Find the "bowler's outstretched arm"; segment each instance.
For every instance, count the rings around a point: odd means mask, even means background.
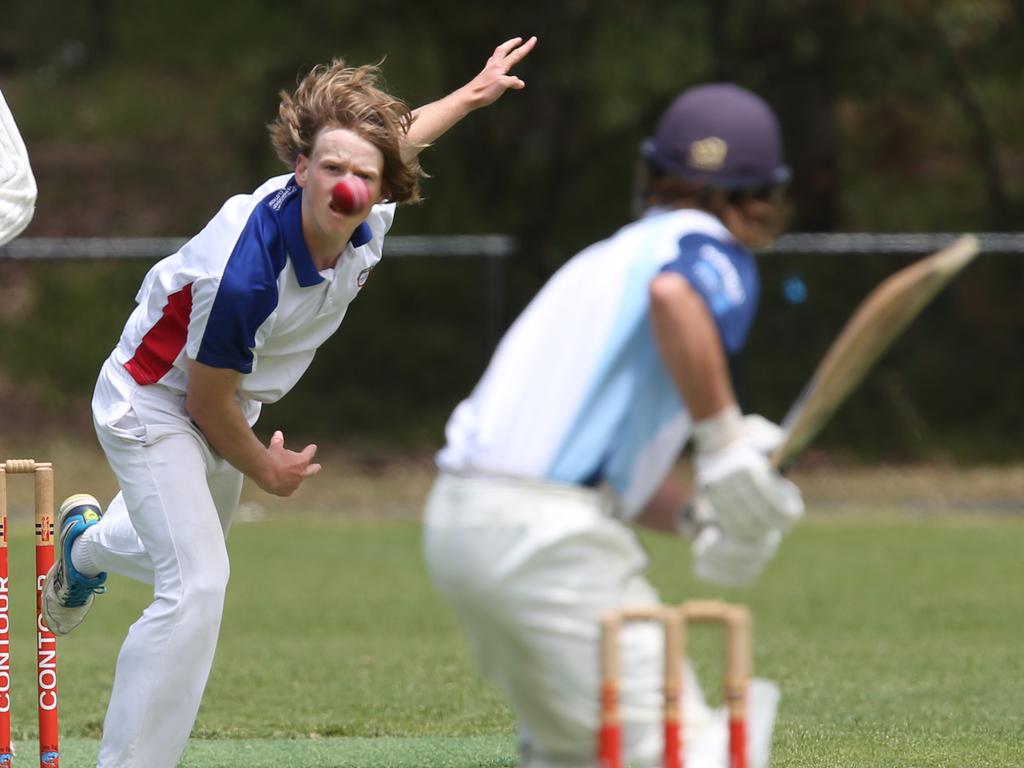
[[[537,37],[531,37],[525,41],[517,36],[499,45],[487,61],[480,73],[467,84],[438,100],[422,106],[413,111],[413,121],[403,153],[407,158],[414,157],[471,112],[493,103],[509,89],[522,90],[526,84],[517,76],[510,74],[510,70],[530,53],[537,41]]]

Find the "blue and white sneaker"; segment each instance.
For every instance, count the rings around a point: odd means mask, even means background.
[[[98,523],[102,515],[100,504],[93,496],[86,494],[76,494],[66,499],[60,508],[58,520],[60,531],[60,547],[59,556],[45,578],[42,595],[44,620],[50,631],[57,635],[66,635],[81,623],[90,608],[95,595],[105,592],[106,573],[101,573],[94,577],[85,577],[74,568],[71,555],[73,543],[88,528]]]

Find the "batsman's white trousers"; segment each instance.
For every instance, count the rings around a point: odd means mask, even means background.
[[[159,385],[138,386],[121,367],[108,360],[102,371],[92,400],[96,432],[121,488],[99,523],[82,536],[97,567],[154,585],[153,601],[130,628],[119,655],[98,758],[98,768],[171,768],[177,765],[187,743],[214,658],[229,572],[225,535],[239,501],[243,476],[214,452],[186,414],[183,397]]]
[[[497,477],[464,476],[442,473],[432,488],[425,510],[424,549],[430,576],[455,613],[484,674],[503,692],[518,718],[523,768],[593,768],[596,764],[596,737],[599,715],[599,618],[605,611],[627,605],[658,603],[658,595],[643,575],[648,561],[631,528],[614,517],[615,503],[608,497],[590,489]],[[622,631],[621,692],[627,765],[643,768],[662,764],[662,679],[664,644],[660,627],[634,622]],[[728,729],[725,709],[709,709],[688,662],[684,687],[685,764],[690,768],[719,768],[726,764]],[[767,680],[753,680],[749,695],[750,766],[766,767],[779,691]]]

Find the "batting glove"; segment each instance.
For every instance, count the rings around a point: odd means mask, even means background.
[[[703,529],[692,544],[693,564],[694,575],[699,579],[724,586],[736,587],[749,585],[759,577],[775,554],[782,538],[782,533],[774,529],[758,540],[748,540],[731,537],[716,526],[708,526]]]
[[[781,429],[760,417],[742,417],[734,407],[694,426],[697,451],[695,459],[695,478],[698,488],[706,497],[715,513],[715,521],[728,536],[753,542],[760,541],[771,531],[783,532],[804,514],[804,506],[800,490],[771,466],[768,455],[781,438]]]

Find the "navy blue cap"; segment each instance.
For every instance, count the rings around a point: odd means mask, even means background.
[[[654,135],[641,145],[641,153],[652,172],[731,190],[748,189],[785,184],[789,180],[790,171],[783,159],[781,130],[775,113],[762,98],[734,84],[719,83],[697,86],[682,92],[663,113]]]

